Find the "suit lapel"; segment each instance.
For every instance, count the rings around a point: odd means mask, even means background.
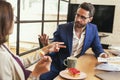
[[[83,47],[81,53],[82,54],[83,54],[88,42],[89,42],[89,40],[91,36],[91,30],[89,29],[91,29],[89,25],[87,23],[85,36]]]
[[[68,27],[69,27],[67,31],[67,37],[68,43],[69,53],[71,54],[72,49],[72,45],[73,33],[73,24],[69,24]],[[80,55],[84,54],[84,51],[87,45],[87,43],[88,43],[90,38],[92,34],[91,33],[91,29],[89,25],[87,23],[86,30],[85,37],[82,50],[81,51]],[[78,56],[79,56],[79,55],[78,54]]]
[[[67,39],[68,43],[69,53],[71,54],[72,49],[72,45],[73,33],[73,24],[68,25],[69,29],[68,27],[67,34]]]

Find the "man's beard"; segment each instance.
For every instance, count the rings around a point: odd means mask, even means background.
[[[80,24],[79,22],[75,22],[75,27],[77,28],[81,28],[85,27],[85,24]]]

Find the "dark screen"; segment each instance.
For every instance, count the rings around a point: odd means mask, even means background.
[[[115,6],[113,5],[94,5],[95,7],[95,14],[91,23],[93,23],[97,25],[98,26],[98,30],[99,32],[103,32],[112,33],[113,29],[114,15],[115,10]],[[67,22],[75,21],[74,20],[75,14],[77,10],[79,4],[69,4],[69,6],[67,18]]]

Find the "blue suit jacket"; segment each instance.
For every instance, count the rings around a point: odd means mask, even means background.
[[[69,56],[71,55],[72,48],[73,32],[73,22],[70,22],[70,23],[59,25],[55,33],[54,34],[54,41],[57,41],[64,42],[67,47],[68,48],[63,49],[59,49],[61,50],[57,53],[51,53],[50,55],[52,59],[53,60],[52,65],[56,67],[54,68],[53,66],[53,70],[55,70],[55,68],[59,70],[59,71],[64,69],[66,68],[63,64],[63,60]],[[92,47],[93,52],[94,52],[96,57],[97,57],[101,54],[100,53],[104,52],[100,43],[99,37],[98,35],[98,31],[96,25],[89,23],[86,25],[86,32],[84,41],[82,50],[81,51],[79,56],[83,55],[88,48]]]

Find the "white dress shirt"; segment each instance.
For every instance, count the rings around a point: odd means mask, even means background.
[[[71,56],[75,56],[78,55],[81,51],[84,41],[85,35],[85,29],[84,27],[82,34],[81,32],[81,36],[82,37],[78,38],[75,32],[75,28],[73,28],[73,40],[72,44],[73,42],[72,47],[72,51]]]

